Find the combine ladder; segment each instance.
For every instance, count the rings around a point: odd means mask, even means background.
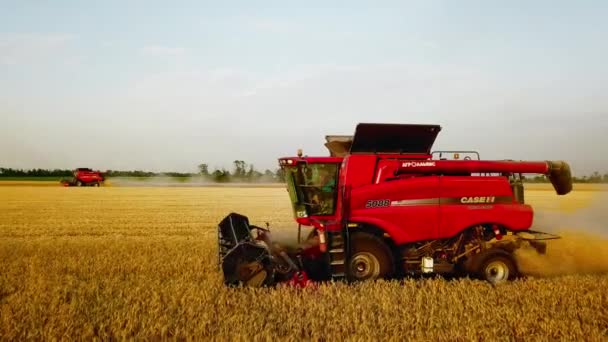
[[[347,214],[348,212],[347,204],[349,203],[350,193],[350,189],[343,185],[340,188],[343,200],[342,211],[342,221],[341,223],[342,229],[338,231],[327,232],[328,242],[329,266],[329,270],[331,275],[331,279],[335,281],[347,280],[348,281],[350,277],[348,273],[348,261],[350,258],[350,250],[348,224]]]
[[[345,242],[344,236],[342,232],[327,232],[328,239],[329,245],[328,243],[329,251],[328,249],[330,271],[332,280],[344,280],[346,277],[347,244]]]

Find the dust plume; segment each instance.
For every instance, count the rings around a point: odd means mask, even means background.
[[[156,175],[158,176],[144,177],[112,177],[107,180],[106,183],[111,186],[128,187],[133,187],[142,186],[147,187],[156,186],[160,187],[177,186],[203,186],[213,183],[210,179],[201,176],[185,178],[179,178],[163,175]]]
[[[543,211],[537,213],[534,226],[530,229],[559,234],[562,238],[558,240],[551,240],[547,242],[547,251],[546,255],[540,255],[530,248],[523,248],[517,251],[516,256],[522,272],[534,276],[553,276],[569,274],[598,273],[608,272],[608,228],[606,224],[608,217],[608,208],[606,201],[608,194],[600,192],[596,198],[589,207],[570,213]]]
[[[147,177],[114,177],[110,178],[106,181],[106,185],[110,186],[125,187],[284,187],[283,183],[277,183],[270,179],[266,178],[262,178],[259,180],[248,182],[232,182],[219,183],[212,180],[211,178],[202,176],[183,177],[174,177],[162,175]]]

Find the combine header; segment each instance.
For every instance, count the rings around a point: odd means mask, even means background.
[[[94,171],[89,168],[78,168],[73,171],[73,177],[66,179],[61,179],[61,184],[66,187],[73,186],[93,186],[98,187],[105,182],[105,174],[99,171]]]
[[[546,253],[545,240],[560,237],[530,230],[533,222],[533,209],[524,200],[523,174],[542,174],[548,177],[558,195],[566,195],[573,189],[569,165],[561,161],[481,161],[477,152],[430,152],[441,126],[433,125],[358,124],[354,136],[327,136],[325,145],[330,152],[330,157],[308,157],[299,152],[297,156],[280,158],[279,163],[286,175],[287,188],[297,224],[315,228],[298,250],[290,251],[273,242],[268,229],[250,225],[247,217],[232,212],[219,225],[219,259],[227,285],[261,286],[286,281],[296,284],[305,284],[309,276],[312,280],[341,280],[354,281],[431,274],[467,275],[494,283],[499,283],[514,279],[520,274],[513,252],[526,244],[541,253]],[[251,233],[258,230],[257,238]]]

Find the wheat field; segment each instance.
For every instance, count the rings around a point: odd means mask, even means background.
[[[604,192],[580,190],[559,198],[542,187],[527,191],[527,199],[539,212],[538,224],[561,234],[565,237],[550,244],[547,257],[537,258],[522,252],[519,256],[523,268],[532,275],[526,279],[495,287],[480,281],[431,279],[354,284],[327,284],[315,289],[228,289],[223,287],[217,266],[216,223],[232,210],[246,215],[256,224],[271,223],[271,228],[286,235],[295,233],[286,191],[282,188],[126,188],[117,187],[83,188],[0,186],[0,340],[138,339],[299,340],[575,340],[598,341],[608,339],[608,245],[602,219],[608,215],[603,206]]]

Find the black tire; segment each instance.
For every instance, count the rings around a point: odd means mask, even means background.
[[[492,284],[499,284],[514,280],[520,275],[515,261],[511,253],[501,249],[496,248],[487,250],[475,256],[472,266],[473,275],[477,278],[491,283]]]
[[[393,276],[394,272],[394,259],[391,250],[382,239],[372,234],[360,232],[352,233],[350,238],[351,246],[351,253],[348,268],[350,278],[355,281],[387,279]]]
[[[79,186],[83,186],[83,183],[81,181],[77,181],[76,184],[76,186],[81,187]]]

